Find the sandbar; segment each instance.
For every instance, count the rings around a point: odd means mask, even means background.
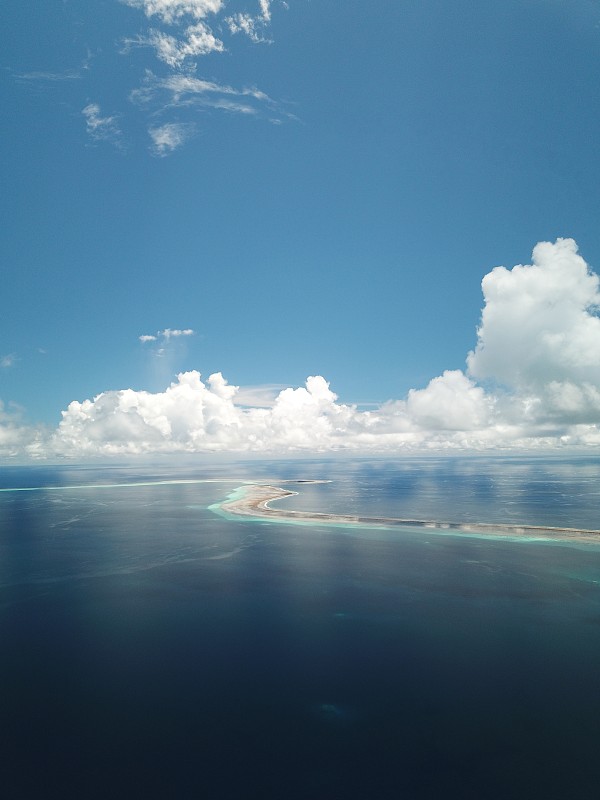
[[[504,537],[540,538],[554,540],[600,543],[600,530],[493,523],[467,522],[445,522],[434,520],[324,513],[276,509],[271,508],[269,503],[299,493],[279,486],[260,484],[248,484],[235,491],[232,498],[219,504],[219,508],[228,514],[245,517],[290,521],[301,523],[329,524],[359,526],[422,528],[431,530],[452,531],[469,534]],[[286,484],[302,484],[324,482],[304,480],[302,481],[281,481]]]

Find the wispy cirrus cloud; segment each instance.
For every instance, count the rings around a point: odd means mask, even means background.
[[[175,150],[180,147],[194,135],[196,128],[192,123],[165,123],[163,125],[149,128],[149,135],[152,140],[152,150],[155,155],[163,157],[169,155]]]
[[[181,68],[185,63],[187,68],[193,71],[196,65],[193,59],[207,55],[213,52],[223,52],[225,48],[224,43],[215,34],[205,19],[210,15],[217,15],[223,7],[223,0],[122,0],[129,6],[142,9],[148,18],[155,18],[168,26],[170,32],[157,28],[151,28],[145,33],[132,38],[124,38],[122,53],[126,54],[132,47],[148,47],[153,48],[158,59],[174,69]]]
[[[192,75],[176,74],[165,77],[159,77],[148,71],[141,87],[131,93],[132,102],[145,106],[174,109],[210,108],[245,115],[258,115],[267,108],[272,114],[276,105],[268,95],[255,87],[246,87],[238,90],[228,85],[205,80]]]
[[[87,132],[94,141],[106,141],[111,143],[118,147],[122,145],[122,134],[116,116],[103,116],[100,107],[97,103],[90,103],[83,108],[81,113],[85,119]]]
[[[258,0],[253,12],[245,8],[222,17],[226,4],[220,0],[122,0],[129,6],[143,11],[147,17],[164,27],[155,26],[134,37],[123,39],[122,53],[126,54],[134,48],[152,48],[158,61],[171,70],[167,75],[156,76],[152,70],[147,70],[141,85],[131,91],[130,98],[133,103],[153,115],[166,117],[173,114],[176,108],[181,115],[183,108],[191,115],[196,109],[209,108],[241,115],[258,115],[263,111],[268,111],[268,119],[274,123],[281,123],[282,119],[291,115],[280,113],[276,103],[265,93],[255,88],[235,88],[217,81],[207,81],[197,76],[198,58],[227,51],[221,32],[217,36],[211,26],[218,25],[219,30],[233,35],[244,33],[255,43],[271,42],[266,33],[272,18],[271,0]],[[148,129],[152,141],[151,152],[158,156],[168,155],[187,141],[193,128],[183,127],[191,121],[180,117],[174,120],[170,119],[159,125],[152,123]]]
[[[187,96],[192,96],[216,94],[239,97],[250,98],[261,102],[272,103],[271,98],[264,92],[254,87],[239,89],[186,75],[175,75],[169,77],[162,82],[162,87],[172,92],[174,102],[179,102]]]
[[[231,54],[240,33],[256,45],[271,43],[270,29],[275,6],[287,8],[285,0],[120,0],[121,5],[138,12],[114,16],[123,29],[112,36],[110,43],[97,40],[72,69],[31,69],[13,73],[16,81],[36,87],[36,91],[62,91],[64,105],[80,108],[88,137],[95,142],[109,142],[122,150],[140,128],[139,117],[149,137],[148,149],[153,156],[166,157],[191,140],[199,122],[199,114],[207,125],[207,109],[242,117],[261,117],[273,124],[296,118],[265,92],[253,86],[251,74],[239,88],[219,80],[218,58],[226,53]],[[210,81],[201,77],[201,62],[211,58]],[[111,77],[103,82],[102,69]],[[111,99],[103,96],[104,85]]]
[[[215,36],[208,26],[201,22],[186,28],[184,35],[179,37],[152,28],[146,35],[141,35],[124,40],[122,53],[126,54],[133,47],[149,47],[154,49],[158,59],[172,68],[177,68],[182,66],[188,61],[199,56],[205,56],[213,52],[223,52],[225,48],[223,42]]]
[[[241,407],[252,408],[272,408],[275,404],[277,397],[286,387],[284,384],[266,384],[262,385],[250,385],[238,387],[235,397],[235,404]]]
[[[57,83],[68,81],[79,80],[83,77],[81,72],[74,70],[69,70],[64,72],[36,71],[21,73],[16,75],[17,79],[21,81],[31,81],[29,82],[43,81]]]
[[[93,60],[97,55],[88,48],[86,55],[80,62],[78,67],[59,71],[53,70],[31,70],[23,72],[14,72],[10,70],[17,81],[21,83],[38,84],[61,84],[80,81],[84,79],[91,66]]]
[[[273,41],[265,35],[265,31],[271,20],[270,0],[259,0],[259,6],[260,10],[258,14],[253,15],[247,12],[238,12],[230,16],[225,18],[225,22],[232,34],[242,33],[249,37],[254,43],[270,43]]]
[[[258,116],[267,112],[272,122],[279,122],[277,105],[266,93],[255,87],[246,87],[238,89],[231,86],[180,73],[160,77],[148,70],[141,86],[131,92],[130,98],[133,103],[146,109],[155,116],[162,116],[177,111],[190,114],[199,109],[213,109],[237,115]],[[180,147],[193,137],[197,128],[196,123],[178,121],[151,125],[147,131],[152,141],[151,150],[155,156],[167,156]]]

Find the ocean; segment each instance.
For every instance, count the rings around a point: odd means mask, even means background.
[[[274,503],[272,507],[335,513],[600,529],[600,458],[436,458],[322,460],[256,461],[174,466],[0,468],[0,558],[0,785],[3,798],[168,797],[172,798],[294,800],[463,798],[476,800],[596,797],[600,783],[600,693],[596,685],[600,661],[600,543],[489,537],[444,530],[367,528],[226,517],[214,508],[245,482],[319,479],[329,482],[291,486],[299,494]]]

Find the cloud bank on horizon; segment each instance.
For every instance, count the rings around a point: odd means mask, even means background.
[[[92,399],[71,402],[54,432],[21,425],[17,415],[0,406],[0,453],[4,456],[28,456],[32,458],[82,458],[99,456],[210,452],[284,454],[298,452],[369,452],[392,453],[475,451],[598,447],[600,443],[600,280],[581,257],[573,239],[558,239],[555,243],[543,242],[535,246],[531,264],[494,268],[482,281],[484,304],[475,347],[466,357],[466,370],[449,370],[431,380],[425,388],[409,390],[406,399],[387,402],[374,410],[364,411],[340,402],[323,376],[309,376],[304,387],[282,389],[267,406],[244,405],[244,390],[229,384],[219,372],[202,381],[199,371],[184,372],[163,392],[153,393],[128,389],[104,392]],[[191,335],[192,331],[164,329],[157,336]]]

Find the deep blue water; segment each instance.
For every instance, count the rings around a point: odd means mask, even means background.
[[[328,478],[333,483],[302,486],[286,506],[326,511],[599,528],[600,460],[429,460],[397,461],[262,462],[193,469],[0,469],[3,487],[52,486],[45,491],[0,493],[0,784],[4,798],[76,797],[277,798],[308,800],[347,798],[573,798],[597,797],[600,774],[600,693],[596,687],[600,658],[600,546],[483,539],[424,531],[385,531],[223,519],[207,509],[239,485],[225,479]],[[123,486],[131,482],[195,478],[217,480],[212,483]]]

